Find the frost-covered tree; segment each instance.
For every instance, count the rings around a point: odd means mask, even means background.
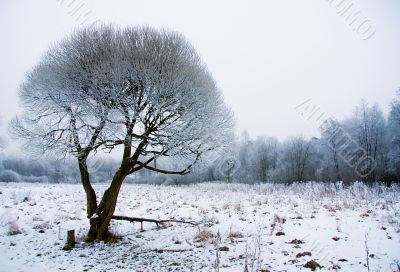
[[[109,26],[79,30],[51,49],[29,75],[21,90],[20,95],[25,111],[23,117],[15,121],[14,126],[17,134],[39,145],[46,151],[60,150],[75,155],[80,163],[85,161],[90,153],[100,148],[111,150],[117,147],[122,151],[120,165],[111,182],[97,206],[96,196],[90,183],[87,166],[82,176],[82,182],[88,184],[90,190],[86,190],[88,202],[95,203],[87,208],[90,221],[88,240],[106,240],[109,236],[108,227],[113,216],[121,186],[127,176],[143,169],[164,174],[184,175],[189,173],[194,164],[202,159],[203,155],[229,143],[232,125],[232,115],[229,109],[225,106],[222,95],[215,82],[191,44],[180,34],[172,31],[158,30],[148,27],[130,27],[122,30]],[[162,169],[159,162],[164,157],[180,158],[181,169]]]
[[[321,130],[321,142],[323,143],[322,148],[322,152],[321,152],[324,156],[324,161],[326,169],[325,177],[332,180],[341,181],[343,176],[342,175],[343,167],[341,162],[342,160],[340,154],[341,149],[340,142],[337,141],[336,132],[340,127],[340,123],[333,119],[327,119]]]
[[[248,166],[252,169],[249,171],[253,180],[253,181],[264,182],[271,181],[272,174],[277,165],[278,153],[278,147],[279,147],[277,139],[273,138],[258,137],[256,140],[247,145],[248,149],[248,153],[247,162]]]
[[[300,181],[304,181],[311,178],[315,177],[315,172],[316,168],[312,166],[313,158],[315,154],[314,145],[315,144],[313,139],[307,140],[302,137],[293,137],[283,144],[282,151],[281,149],[282,154],[280,159],[281,169],[281,176],[283,180],[289,182]]]
[[[28,73],[24,82],[20,88],[19,95],[24,111],[21,115],[12,121],[12,129],[15,134],[25,140],[27,150],[34,150],[38,152],[60,157],[71,154],[77,158],[81,176],[81,180],[87,196],[87,214],[90,218],[97,208],[96,194],[91,184],[88,166],[89,155],[103,144],[107,135],[105,127],[109,115],[111,98],[114,90],[121,86],[118,80],[118,64],[115,57],[116,53],[115,48],[119,46],[116,31],[108,27],[102,27],[98,29],[86,29],[75,32],[60,42],[51,47],[44,55],[39,63]]]
[[[4,149],[5,147],[5,142],[2,136],[0,134],[0,150]],[[0,129],[2,124],[2,119],[0,115]]]
[[[356,174],[362,176],[360,177],[366,180],[372,182],[385,179],[388,172],[388,143],[387,126],[386,121],[382,112],[377,104],[370,106],[364,99],[356,109],[353,118],[348,119],[344,124],[345,129],[353,136],[353,138],[363,150],[366,157],[371,158],[366,161],[366,166],[362,173],[357,172]]]
[[[188,173],[194,164],[200,160],[205,153],[219,148],[229,143],[232,125],[232,116],[229,110],[224,104],[222,96],[209,72],[190,43],[179,33],[145,27],[146,28],[128,28],[123,32],[122,41],[123,46],[118,61],[123,64],[122,72],[123,76],[124,88],[116,90],[119,98],[116,104],[113,121],[118,127],[115,137],[107,142],[106,146],[110,148],[117,146],[122,146],[123,150],[120,167],[115,174],[109,188],[106,191],[91,221],[90,237],[104,238],[107,234],[109,222],[113,215],[119,191],[126,176],[142,169],[146,169],[164,174],[173,174],[184,175]],[[161,169],[157,163],[158,159],[166,156],[181,158],[182,168],[178,170]]]
[[[397,97],[392,101],[391,106],[388,123],[389,133],[389,144],[390,148],[389,152],[390,162],[391,171],[395,173],[398,179],[400,176],[400,89],[397,93]]]

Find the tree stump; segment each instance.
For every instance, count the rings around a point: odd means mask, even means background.
[[[75,230],[68,230],[67,233],[67,241],[64,247],[63,246],[63,250],[72,250],[75,246]]]

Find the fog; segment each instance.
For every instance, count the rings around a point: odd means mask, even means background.
[[[18,86],[23,81],[25,73],[37,63],[50,44],[60,39],[75,28],[95,22],[111,22],[122,26],[142,24],[173,29],[182,32],[196,48],[211,71],[235,114],[238,134],[246,128],[252,136],[275,136],[282,140],[292,135],[318,136],[318,126],[305,120],[294,108],[303,101],[310,99],[328,115],[340,119],[350,115],[362,98],[378,103],[386,116],[389,109],[389,104],[400,84],[398,65],[400,61],[400,20],[398,16],[400,5],[397,1],[348,1],[374,29],[373,35],[367,39],[352,28],[332,2],[324,1],[204,1],[194,4],[181,1],[120,1],[111,5],[106,1],[65,1],[47,0],[38,2],[26,1],[3,1],[0,5],[0,31],[2,39],[0,50],[2,80],[0,82],[2,97],[0,101],[0,113],[3,117],[2,128],[3,135],[7,139],[7,123],[19,110],[17,95]],[[8,140],[9,145],[15,149],[14,140]]]

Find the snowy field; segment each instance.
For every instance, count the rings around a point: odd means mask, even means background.
[[[199,227],[177,223],[166,224],[159,229],[152,223],[144,223],[144,231],[140,230],[140,224],[118,221],[112,221],[112,232],[123,237],[120,241],[110,244],[87,244],[82,241],[89,225],[85,215],[85,197],[81,185],[24,184],[4,183],[0,185],[0,271],[227,271],[311,271],[313,264],[322,266],[316,271],[399,271],[400,263],[400,186],[389,187],[377,185],[368,187],[360,183],[344,188],[339,184],[326,185],[314,183],[283,185],[203,184],[178,187],[143,185],[123,185],[115,214],[160,219],[184,219],[200,222]],[[75,229],[79,243],[75,249],[68,252],[62,250],[68,229]],[[105,185],[96,185],[97,192],[104,191]]]

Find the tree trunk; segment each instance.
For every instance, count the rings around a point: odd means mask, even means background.
[[[85,191],[87,199],[87,218],[91,218],[95,212],[97,208],[97,203],[96,194],[90,182],[90,176],[88,171],[87,162],[86,163],[87,158],[82,158],[84,159],[79,159],[79,168],[81,177],[81,181]]]
[[[90,219],[90,227],[89,232],[87,236],[87,241],[91,242],[95,240],[102,241],[108,241],[111,237],[111,235],[108,228],[112,217],[114,213],[120,189],[123,182],[128,172],[126,169],[120,168],[116,173],[113,178],[112,182],[110,186],[105,192],[99,205],[94,215]]]
[[[334,165],[336,176],[337,181],[341,181],[341,177],[340,173],[339,164],[337,156],[337,152],[335,148],[335,146],[333,150],[332,148],[333,155]]]
[[[74,248],[76,243],[75,240],[75,230],[68,230],[67,233],[67,240],[65,245],[63,249],[64,250],[70,250]]]

